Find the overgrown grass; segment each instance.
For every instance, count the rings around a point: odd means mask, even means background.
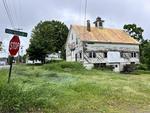
[[[44,65],[43,68],[47,70],[52,70],[60,72],[78,72],[85,71],[85,69],[82,65],[82,64],[74,62],[67,62],[64,61],[56,63],[54,62],[53,64],[53,62],[49,64]]]
[[[0,112],[5,113],[16,113],[33,112],[38,113],[42,112],[47,113],[149,113],[150,111],[150,73],[141,71],[133,74],[126,75],[107,71],[91,70],[91,71],[86,70],[82,65],[78,63],[66,62],[55,63],[47,64],[43,66],[34,66],[18,65],[13,68],[12,76],[10,85],[6,84],[7,76],[7,70],[0,70],[1,83],[0,86]]]

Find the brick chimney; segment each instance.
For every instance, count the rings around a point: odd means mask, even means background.
[[[104,20],[103,20],[99,17],[97,17],[95,23],[94,21],[95,27],[99,28],[103,28],[103,24]]]
[[[90,33],[91,29],[90,20],[87,20],[87,31],[89,31]]]

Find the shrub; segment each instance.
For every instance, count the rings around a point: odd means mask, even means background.
[[[128,64],[123,67],[123,71],[121,72],[126,73],[130,73],[135,71],[136,69],[136,65],[134,64]]]
[[[148,68],[146,64],[138,64],[137,67],[138,70],[148,70]]]

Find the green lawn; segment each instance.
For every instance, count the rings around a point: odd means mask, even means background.
[[[0,113],[28,113],[26,112],[33,113],[79,113],[150,113],[150,72],[138,72],[134,74],[120,74],[109,71],[92,70],[90,71],[85,70],[80,64],[76,63],[69,63],[63,62],[61,63],[55,63],[42,66],[34,66],[18,65],[13,67],[11,82],[8,86],[6,83],[8,74],[8,70],[0,70]]]

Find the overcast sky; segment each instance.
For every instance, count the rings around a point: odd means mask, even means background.
[[[11,15],[14,23],[14,27],[17,28],[22,28],[24,32],[25,31],[29,33],[29,36],[26,38],[21,37],[21,43],[24,47],[24,52],[27,47],[28,48],[31,31],[36,24],[40,21],[48,20],[52,20],[52,19],[61,21],[65,23],[68,27],[72,24],[80,24],[84,25],[85,5],[85,0],[6,0]],[[149,22],[150,18],[150,1],[148,0],[88,0],[87,11],[87,15],[86,19],[90,19],[92,24],[92,22],[97,18],[95,17],[99,16],[106,21],[105,22],[104,27],[117,28],[121,29],[122,28],[124,24],[133,23],[137,24],[137,25],[142,27],[145,31],[144,34],[144,38],[146,39],[150,39],[150,26]],[[6,53],[7,52],[8,44],[12,36],[4,33],[6,27],[7,28],[12,28],[5,10],[4,7],[2,0],[0,0],[0,41],[1,39],[4,43]]]

